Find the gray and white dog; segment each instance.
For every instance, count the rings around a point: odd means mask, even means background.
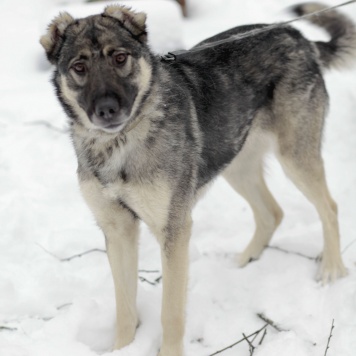
[[[70,119],[71,133],[78,161],[78,175],[82,194],[104,233],[115,285],[117,312],[117,332],[115,348],[122,348],[133,341],[138,322],[136,303],[138,257],[137,246],[140,220],[145,222],[157,238],[161,248],[163,279],[163,296],[162,315],[163,337],[160,356],[182,356],[188,267],[188,245],[192,226],[191,212],[198,198],[213,179],[220,174],[250,203],[256,222],[256,230],[253,238],[238,260],[241,266],[260,256],[281,221],[283,213],[266,186],[263,176],[263,157],[269,148],[273,149],[285,172],[316,208],[322,221],[324,240],[319,276],[325,283],[347,274],[340,253],[337,207],[327,188],[321,154],[321,146],[324,118],[328,109],[328,98],[322,74],[325,69],[343,65],[356,57],[356,29],[350,19],[333,10],[309,19],[329,31],[330,42],[310,42],[295,29],[282,24],[227,43],[223,43],[184,55],[171,62],[163,62],[147,46],[146,15],[121,6],[111,4],[102,14],[74,20],[68,13],[62,13],[53,20],[41,41],[49,60],[56,68],[53,81],[59,100]],[[261,29],[266,25],[236,27],[202,42],[196,48],[231,36]],[[299,16],[323,9],[322,5],[309,3],[296,6],[294,10]]]

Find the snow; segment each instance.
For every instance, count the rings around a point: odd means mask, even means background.
[[[144,225],[140,242],[140,277],[137,303],[141,322],[134,342],[123,350],[112,352],[115,323],[114,290],[102,235],[80,195],[75,175],[76,163],[73,149],[66,130],[66,118],[55,97],[49,81],[51,69],[46,69],[38,40],[54,12],[65,7],[69,11],[88,11],[89,5],[80,5],[80,0],[69,6],[53,0],[1,0],[0,5],[1,29],[0,106],[0,356],[109,356],[156,356],[161,340],[160,311],[161,300],[160,257],[157,243]],[[314,281],[317,267],[315,262],[297,254],[316,257],[322,248],[321,226],[315,210],[284,176],[275,158],[269,157],[267,168],[269,186],[285,212],[285,217],[271,244],[273,248],[268,248],[259,260],[242,269],[237,268],[233,259],[248,243],[254,228],[252,214],[246,202],[234,193],[222,179],[218,180],[194,210],[194,226],[191,244],[191,260],[185,343],[186,355],[207,356],[260,329],[265,323],[256,314],[263,314],[285,331],[278,331],[269,325],[264,341],[255,351],[256,356],[294,355],[301,356],[324,355],[333,319],[335,325],[327,356],[354,356],[356,348],[356,223],[355,214],[356,192],[356,104],[355,69],[346,71],[327,73],[326,79],[331,101],[325,132],[323,151],[330,190],[338,203],[343,256],[350,275],[325,287]],[[295,1],[261,0],[240,1],[228,0],[188,0],[188,11],[192,17],[182,20],[176,4],[163,0],[130,1],[131,7],[148,11],[152,47],[162,52],[183,46],[188,47],[208,36],[239,24],[282,21],[291,18],[282,10]],[[221,353],[225,356],[250,355],[248,342],[243,342]],[[327,38],[321,31],[303,23],[297,23],[309,38]],[[356,21],[356,4],[343,9]],[[82,256],[65,259],[92,249],[98,250]],[[101,10],[102,4],[89,6]]]

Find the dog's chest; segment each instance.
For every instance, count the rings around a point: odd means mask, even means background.
[[[143,221],[154,231],[160,232],[166,225],[170,209],[171,195],[171,190],[167,181],[157,179],[154,181],[138,181],[134,180],[125,183],[119,180],[111,183],[102,188],[103,195],[109,200],[117,202],[125,208],[127,208]]]
[[[124,138],[123,138],[104,143],[94,142],[83,144],[81,153],[78,155],[79,167],[90,176],[97,180],[101,191],[105,198],[127,208],[149,225],[151,229],[159,231],[165,226],[168,215],[169,207],[171,199],[171,189],[168,181],[161,176],[155,173],[154,162],[150,162],[144,150],[137,145],[133,146]]]
[[[80,173],[94,175],[103,186],[111,182],[117,181],[119,179],[125,181],[127,175],[125,171],[125,167],[129,159],[129,154],[126,143],[126,136],[103,140],[99,137],[86,137],[84,138],[74,137],[74,145],[77,153],[78,163]]]

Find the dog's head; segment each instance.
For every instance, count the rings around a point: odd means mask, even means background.
[[[146,18],[145,13],[136,13],[125,7],[113,5],[106,8],[103,14],[80,19],[75,19],[67,13],[62,13],[51,22],[45,35],[41,37],[40,42],[45,49],[48,60],[57,67],[53,82],[56,88],[59,99],[69,117],[90,129],[98,129],[111,133],[119,132],[126,126],[150,85],[151,78],[150,53],[147,45]]]

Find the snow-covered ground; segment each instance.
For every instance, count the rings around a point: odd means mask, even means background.
[[[156,356],[161,336],[160,317],[161,293],[159,249],[155,240],[143,225],[140,243],[140,277],[138,295],[138,306],[141,322],[135,341],[125,349],[111,353],[115,321],[114,291],[102,235],[79,194],[75,173],[76,163],[72,146],[66,131],[66,118],[56,100],[49,82],[50,72],[40,59],[42,52],[38,40],[59,1],[51,0],[1,0],[0,7],[0,252],[0,356],[7,356]],[[315,210],[284,176],[275,160],[270,157],[267,167],[269,186],[286,213],[285,219],[261,259],[240,270],[234,263],[234,256],[246,246],[253,232],[254,225],[250,207],[220,178],[194,211],[195,222],[191,244],[191,262],[185,343],[187,356],[208,356],[265,326],[258,313],[274,321],[279,330],[269,325],[262,343],[253,354],[257,356],[324,356],[333,318],[335,326],[327,356],[354,356],[356,352],[356,165],[356,69],[340,72],[331,72],[326,75],[327,86],[331,97],[331,107],[327,121],[323,151],[330,190],[338,203],[343,257],[350,274],[345,278],[325,287],[314,281],[317,266],[315,261],[302,256],[316,257],[322,248],[321,226]],[[189,46],[214,33],[239,24],[280,21],[290,18],[282,10],[295,2],[272,0],[187,0],[190,18],[183,20],[177,18],[176,7],[172,5],[172,14],[162,3],[143,1],[155,20],[149,23],[156,35],[151,45],[159,50],[172,49],[172,37],[177,46]],[[250,355],[249,344],[245,341],[221,353],[225,356]],[[310,26],[298,22],[297,26],[311,38],[326,38],[324,34]],[[343,9],[356,20],[356,4]],[[253,344],[258,346],[262,331]],[[74,256],[95,249],[81,257]]]

